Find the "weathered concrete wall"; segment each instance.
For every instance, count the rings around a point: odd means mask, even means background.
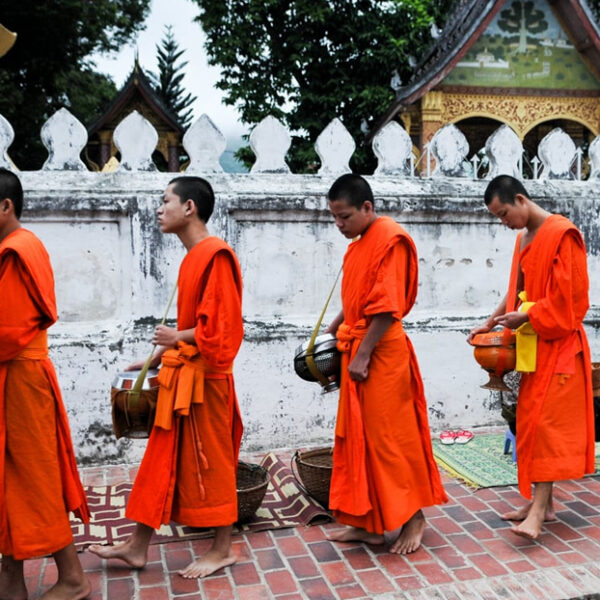
[[[95,174],[91,172],[21,172],[27,205],[23,223],[39,235],[48,248],[54,265],[60,320],[50,331],[51,352],[63,390],[78,456],[82,462],[132,462],[142,457],[144,441],[115,440],[111,431],[109,393],[112,377],[133,359],[148,355],[152,330],[162,315],[175,280],[183,250],[176,238],[159,233],[154,214],[170,175],[144,172]],[[338,393],[321,396],[318,385],[301,381],[292,370],[293,350],[310,335],[342,260],[347,241],[337,231],[327,211],[324,194],[335,177],[261,173],[243,175],[209,174],[219,202],[209,229],[226,239],[238,254],[243,269],[246,336],[235,367],[237,389],[246,426],[243,450],[295,447],[331,441]],[[401,222],[414,238],[420,256],[420,280],[417,304],[404,323],[418,354],[429,405],[432,428],[481,426],[502,422],[491,394],[479,387],[487,376],[476,364],[464,337],[470,328],[488,316],[505,292],[515,235],[488,214],[481,200],[486,182],[455,178],[425,179],[377,176],[369,178],[379,204],[378,211]],[[595,181],[527,181],[529,192],[550,210],[570,217],[584,232],[588,247],[592,305],[586,323],[594,356],[600,356],[599,309],[600,202]],[[325,322],[340,309],[338,292]]]

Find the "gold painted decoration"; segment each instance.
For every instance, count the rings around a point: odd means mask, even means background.
[[[590,129],[594,135],[598,135],[600,128],[600,97],[559,97],[500,95],[490,94],[486,95],[468,94],[444,94],[443,109],[440,114],[439,120],[444,123],[456,122],[472,117],[483,117],[498,120],[509,125],[522,140],[526,134],[538,124],[553,119],[566,119],[578,122]]]

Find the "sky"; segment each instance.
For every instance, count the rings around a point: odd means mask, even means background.
[[[240,146],[240,136],[248,132],[248,128],[239,122],[238,114],[234,107],[222,103],[223,92],[214,87],[220,75],[219,68],[208,65],[206,52],[204,48],[205,36],[199,24],[192,21],[199,13],[198,5],[191,0],[152,0],[145,28],[130,46],[125,47],[117,54],[93,56],[98,70],[112,77],[118,87],[124,83],[132,69],[137,48],[140,65],[146,70],[157,71],[156,48],[164,36],[165,26],[172,25],[175,38],[180,48],[186,51],[180,60],[188,60],[188,65],[184,68],[185,76],[182,83],[185,89],[198,97],[192,107],[195,119],[206,113],[227,138],[229,148]]]

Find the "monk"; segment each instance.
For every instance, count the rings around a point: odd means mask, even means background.
[[[523,356],[523,366],[516,413],[518,483],[521,494],[531,501],[531,488],[534,483],[533,500],[523,508],[503,514],[504,519],[522,522],[511,527],[514,534],[534,540],[540,535],[544,520],[555,519],[552,497],[553,481],[579,478],[594,471],[594,425],[590,351],[583,323],[588,306],[588,278],[584,240],[576,226],[563,216],[551,214],[531,200],[522,183],[510,176],[502,175],[493,179],[486,189],[484,199],[489,211],[511,229],[524,230],[517,234],[507,295],[484,324],[471,330],[468,340],[478,333],[489,331],[497,325],[517,331],[517,357]],[[528,351],[521,333],[534,340],[532,349]]]
[[[422,508],[447,501],[433,455],[423,386],[415,353],[402,325],[402,319],[411,309],[416,299],[418,262],[415,245],[406,231],[389,217],[377,217],[372,191],[366,180],[358,175],[346,174],[337,179],[328,192],[329,208],[341,233],[353,241],[349,246],[343,262],[342,310],[329,327],[328,332],[336,334],[342,359],[339,406],[337,415],[329,505],[338,521],[349,526],[330,537],[337,541],[361,541],[371,544],[383,544],[386,531],[392,539],[390,552],[404,554],[417,551],[426,526]]]
[[[53,273],[48,255],[41,241],[31,232],[20,226],[20,218],[23,206],[23,191],[18,176],[0,167],[0,553],[3,557],[0,575],[0,600],[22,600],[28,597],[24,576],[24,559],[51,554],[57,564],[58,582],[42,595],[43,600],[75,600],[84,598],[90,593],[90,585],[82,570],[74,545],[68,512],[72,511],[85,522],[90,521],[87,501],[77,470],[67,417],[53,365],[48,356],[47,330],[57,319]]]
[[[233,380],[232,365],[243,338],[241,306],[242,283],[239,263],[232,249],[222,240],[209,234],[207,224],[214,208],[214,193],[209,183],[200,177],[183,176],[173,179],[165,190],[162,203],[157,212],[160,231],[177,235],[187,250],[178,272],[177,329],[164,326],[157,327],[152,341],[160,347],[153,357],[153,368],[162,361],[159,377],[160,386],[155,423],[126,508],[126,516],[136,522],[134,533],[126,542],[115,546],[93,545],[88,549],[103,558],[119,558],[135,569],[146,565],[148,547],[153,530],[172,521],[194,527],[215,527],[215,536],[210,549],[179,572],[185,578],[205,577],[236,561],[231,542],[233,524],[237,519],[236,469],[242,433],[242,425]],[[139,362],[130,368],[142,368]]]

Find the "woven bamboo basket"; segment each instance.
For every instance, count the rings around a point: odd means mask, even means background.
[[[251,520],[260,506],[265,495],[269,481],[269,476],[267,471],[260,465],[247,463],[240,461],[237,468],[236,481],[238,505],[238,516],[237,523],[245,523]]]
[[[292,459],[292,471],[295,477],[294,463],[298,472],[297,481],[305,492],[325,507],[328,508],[330,485],[333,462],[333,447],[326,447],[303,452],[296,451]]]

